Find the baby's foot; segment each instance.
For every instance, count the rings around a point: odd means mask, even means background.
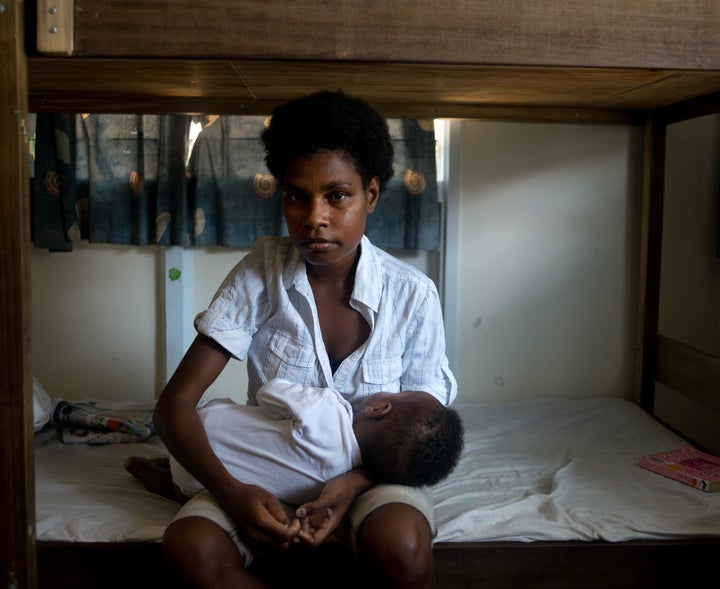
[[[124,460],[124,468],[144,485],[148,491],[177,501],[177,496],[175,491],[169,466],[169,459],[166,457],[148,458],[136,456],[130,456]]]

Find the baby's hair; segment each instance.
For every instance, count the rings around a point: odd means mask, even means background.
[[[439,402],[432,404],[417,402],[407,398],[393,402],[393,409],[388,415],[388,427],[379,427],[370,446],[362,451],[362,460],[372,479],[378,482],[420,486],[433,485],[445,479],[454,469],[461,455],[464,444],[464,428],[460,416],[454,409],[444,406]]]
[[[309,155],[323,149],[345,151],[352,159],[366,189],[373,176],[378,178],[381,191],[393,175],[393,148],[386,120],[368,104],[359,98],[349,96],[341,92],[322,91],[284,103],[274,109],[268,123],[261,136],[266,155],[265,162],[270,173],[282,183],[293,157]]]

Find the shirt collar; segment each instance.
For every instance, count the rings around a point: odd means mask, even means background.
[[[310,291],[309,283],[307,278],[304,260],[292,243],[289,237],[287,240],[287,250],[286,254],[287,262],[284,266],[283,273],[283,284],[286,290],[293,286],[299,291],[307,295]]]
[[[379,305],[382,288],[382,275],[380,269],[380,264],[375,250],[367,236],[363,235],[360,244],[360,258],[358,262],[354,287],[351,299],[377,312]],[[288,242],[288,262],[283,273],[283,282],[286,288],[293,286],[300,292],[311,297],[311,291],[307,277],[304,260],[292,243]]]
[[[355,283],[351,299],[362,304],[376,312],[379,307],[380,298],[382,290],[382,275],[380,269],[380,264],[375,250],[367,236],[363,235],[360,246],[361,250],[360,258],[357,266]]]

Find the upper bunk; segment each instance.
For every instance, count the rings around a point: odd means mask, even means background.
[[[297,3],[286,0],[161,0],[145,3],[122,0],[39,0],[26,8],[26,34],[29,110],[39,112],[194,112],[265,115],[279,102],[319,89],[341,89],[366,99],[386,116],[422,118],[502,118],[532,120],[595,122],[632,122],[647,112],[701,97],[713,110],[720,100],[720,5],[714,0],[697,0],[681,3],[664,0],[623,1],[541,0],[520,3],[501,0],[421,0],[405,1],[349,0]]]

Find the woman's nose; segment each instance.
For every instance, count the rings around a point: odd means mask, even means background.
[[[329,222],[329,207],[325,199],[319,198],[309,199],[305,221],[306,227],[312,228],[324,226],[327,226]]]

